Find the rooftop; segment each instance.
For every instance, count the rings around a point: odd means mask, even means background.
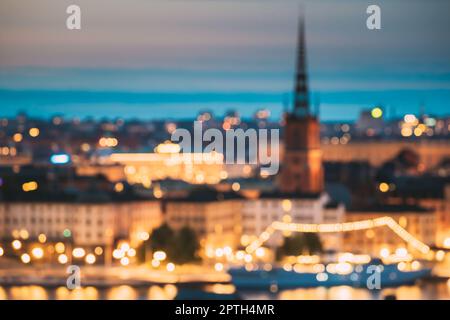
[[[432,213],[433,210],[417,205],[399,204],[400,205],[394,204],[396,205],[390,204],[376,204],[370,206],[358,208],[350,208],[347,212],[348,214],[357,213],[404,213],[408,212],[417,213]]]

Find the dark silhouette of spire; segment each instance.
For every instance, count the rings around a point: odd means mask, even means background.
[[[296,79],[294,97],[294,114],[301,117],[309,115],[309,102],[307,77],[306,56],[305,36],[304,31],[304,20],[303,15],[300,15],[299,22],[298,33],[297,56],[296,75]]]
[[[322,193],[324,189],[324,176],[322,162],[322,156],[320,150],[320,124],[318,120],[318,93],[316,97],[317,116],[311,115],[309,93],[307,83],[306,52],[304,29],[304,21],[301,15],[299,21],[296,75],[294,97],[294,111],[287,115],[284,136],[285,157],[278,184],[280,192],[290,193],[316,195]]]

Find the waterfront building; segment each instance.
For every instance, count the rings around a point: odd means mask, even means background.
[[[136,245],[139,241],[139,235],[143,232],[149,232],[161,224],[161,210],[159,201],[139,201],[135,200],[125,201],[111,201],[111,199],[91,199],[68,201],[59,200],[49,201],[45,200],[30,202],[25,201],[17,202],[0,202],[0,233],[3,241],[10,241],[22,230],[26,231],[27,239],[38,239],[40,234],[44,234],[49,241],[54,242],[70,240],[74,245],[89,248],[100,246],[112,246],[117,239],[128,239]]]
[[[431,209],[435,211],[436,215],[436,246],[441,247],[450,248],[450,184],[447,184],[443,189],[442,194],[437,195],[433,197],[429,196],[418,198],[418,203],[423,206]]]
[[[420,159],[420,168],[424,171],[434,168],[446,158],[450,158],[450,141],[446,140],[408,141],[410,140],[398,141],[353,141],[346,144],[334,144],[330,143],[322,144],[323,156],[323,160],[327,162],[343,162],[366,161],[372,166],[378,167],[396,157],[401,151],[406,149],[413,150],[417,153]]]
[[[450,247],[450,187],[449,180],[446,176],[434,175],[429,174],[416,177],[396,177],[392,184],[394,190],[390,192],[385,200],[386,203],[399,205],[401,204],[416,205],[427,209],[434,212],[436,221],[435,238],[435,244],[439,247]]]
[[[327,194],[308,195],[272,193],[262,194],[256,197],[245,198],[233,192],[221,192],[211,189],[201,189],[191,192],[187,198],[168,200],[165,204],[165,219],[169,226],[177,230],[185,226],[192,228],[198,235],[205,249],[213,250],[217,248],[229,247],[233,249],[242,248],[248,245],[262,233],[275,221],[298,223],[338,223],[344,221],[345,209],[343,205],[332,202]],[[339,250],[342,245],[342,234],[330,234],[321,237],[323,244],[325,248]],[[283,233],[275,233],[265,245],[274,248],[281,244]]]
[[[66,240],[64,234],[78,244],[83,246],[98,245],[105,245],[113,241],[107,236],[113,234],[115,222],[112,205],[86,204],[76,203],[54,202],[22,202],[2,203],[3,215],[1,222],[3,237],[9,240],[14,238],[16,233],[21,230],[26,230],[29,239],[37,239],[40,234],[45,234],[47,239],[55,241]]]
[[[392,218],[403,228],[413,236],[427,245],[432,247],[435,243],[436,223],[436,216],[434,211],[420,206],[400,204],[401,205],[377,205],[370,207],[359,209],[351,209],[346,212],[346,221],[350,222],[370,219],[374,219],[388,216]],[[370,254],[374,256],[386,256],[394,253],[398,250],[403,251],[406,249],[411,252],[417,254],[411,246],[400,238],[395,232],[386,226],[366,230],[345,232],[344,237],[344,249],[349,252],[358,253]]]
[[[234,192],[219,192],[213,189],[201,187],[192,191],[188,196],[180,199],[172,199],[167,201],[164,206],[165,210],[165,220],[171,228],[178,230],[185,226],[192,228],[196,233],[199,238],[203,248],[221,248],[225,247],[236,248],[239,244],[240,236],[242,232],[241,217],[243,202],[243,198],[238,194]]]
[[[271,193],[263,193],[259,198],[253,199],[247,199],[243,202],[241,219],[242,223],[242,228],[241,245],[247,245],[262,233],[275,221],[279,221],[289,223],[319,224],[324,223],[339,223],[344,222],[345,216],[345,208],[342,204],[334,203],[326,193],[311,195]],[[337,250],[341,249],[342,243],[342,235],[337,233],[320,236],[324,248]],[[289,234],[277,232],[267,241],[266,245],[270,247],[276,247],[282,244],[282,235],[289,235]]]

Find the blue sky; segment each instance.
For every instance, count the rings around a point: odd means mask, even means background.
[[[299,1],[239,0],[116,0],[76,1],[82,10],[82,31],[70,31],[65,28],[65,8],[73,1],[41,0],[2,0],[0,8],[0,116],[10,116],[22,109],[33,115],[48,116],[58,113],[74,116],[162,118],[193,117],[199,110],[208,109],[219,115],[229,109],[236,109],[245,116],[249,116],[258,108],[271,108],[276,119],[283,109],[283,96],[292,93]],[[322,120],[355,119],[361,109],[381,103],[398,114],[418,111],[421,103],[429,113],[448,114],[450,98],[450,18],[450,2],[443,0],[403,0],[377,1],[382,10],[382,31],[368,31],[365,25],[366,7],[374,2],[361,0],[323,1],[303,1],[306,12],[307,56],[313,100],[320,96]]]

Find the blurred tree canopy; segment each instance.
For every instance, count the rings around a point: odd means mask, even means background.
[[[291,255],[295,256],[303,254],[310,254],[319,253],[323,251],[322,244],[320,238],[317,234],[313,233],[301,233],[288,237],[284,237],[283,243],[277,250],[277,258],[280,259],[285,256],[289,256]]]
[[[139,257],[141,261],[144,261],[146,246],[153,252],[158,251],[164,251],[167,255],[168,261],[173,262],[178,264],[182,264],[197,261],[199,260],[198,251],[200,247],[198,238],[194,230],[187,226],[185,226],[177,232],[172,229],[168,224],[164,224],[153,230],[148,241],[144,242],[139,251],[140,252]]]

